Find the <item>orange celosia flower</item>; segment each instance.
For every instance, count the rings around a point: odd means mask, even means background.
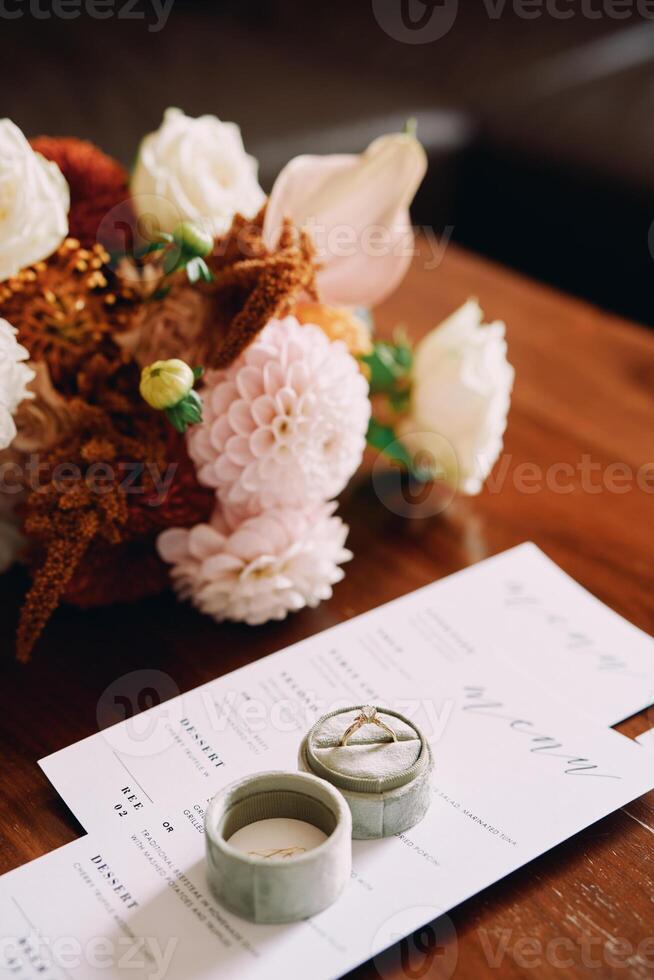
[[[129,361],[114,341],[114,333],[130,324],[135,302],[130,291],[112,273],[107,264],[109,257],[103,246],[96,245],[89,249],[83,248],[78,240],[68,238],[50,258],[22,271],[16,276],[0,285],[0,314],[17,329],[19,342],[27,348],[33,361],[45,362],[55,388],[63,395],[81,395],[91,401],[92,389],[100,380],[110,378],[113,392],[121,390],[115,374]]]
[[[300,302],[290,312],[303,324],[314,324],[320,327],[331,341],[339,340],[344,342],[353,356],[358,357],[370,353],[372,349],[371,330],[363,320],[347,307],[336,307],[314,302]]]
[[[207,262],[214,276],[213,282],[189,288],[185,278],[180,276],[163,299],[145,302],[131,319],[128,328],[116,334],[115,340],[143,366],[157,359],[180,358],[191,364],[212,368],[226,368],[253,341],[269,320],[287,314],[301,295],[316,299],[315,284],[316,266],[313,245],[308,236],[286,222],[277,248],[270,253],[262,243],[261,216],[249,222],[237,214],[229,232],[215,243],[214,250]]]
[[[109,546],[99,541],[90,546],[61,599],[65,602],[83,608],[89,608],[120,602],[132,602],[164,591],[169,585],[168,569],[157,555],[155,548],[156,537],[160,531],[170,527],[189,527],[208,520],[215,504],[213,491],[198,484],[195,468],[187,454],[184,439],[169,428],[168,464],[175,467],[174,476],[166,492],[146,495],[138,494],[128,498],[129,514],[127,529],[130,539],[118,545]]]
[[[71,401],[70,408],[75,424],[73,433],[41,458],[42,484],[30,493],[24,506],[24,531],[42,555],[21,613],[17,637],[17,655],[20,660],[27,660],[32,648],[92,543],[99,542],[112,546],[131,539],[128,497],[125,491],[125,463],[145,464],[138,476],[138,487],[146,497],[156,491],[154,474],[163,472],[166,464],[165,443],[160,416],[135,408],[128,420],[113,418],[104,410],[76,399]],[[100,472],[95,464],[106,464]]]

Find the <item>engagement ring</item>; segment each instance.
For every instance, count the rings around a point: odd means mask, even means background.
[[[360,708],[360,713],[343,734],[340,741],[340,746],[346,746],[349,739],[355,732],[366,725],[373,724],[380,728],[390,735],[393,742],[397,742],[397,737],[395,732],[377,716],[377,707],[366,705]]]

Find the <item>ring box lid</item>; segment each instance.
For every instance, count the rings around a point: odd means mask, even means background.
[[[311,729],[304,740],[303,750],[308,769],[340,789],[357,793],[379,794],[394,790],[415,780],[430,764],[430,754],[427,741],[417,727],[409,719],[387,708],[377,708],[377,717],[395,732],[398,741],[393,741],[390,735],[374,724],[366,724],[348,738],[347,745],[340,744],[343,734],[361,713],[361,707],[355,706],[336,710],[322,717]]]

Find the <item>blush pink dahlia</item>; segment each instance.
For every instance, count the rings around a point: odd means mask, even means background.
[[[172,565],[172,580],[180,597],[190,599],[198,609],[220,621],[228,619],[255,625],[272,619],[281,620],[289,613],[307,606],[314,607],[332,595],[332,586],[345,576],[339,565],[353,556],[344,546],[349,528],[334,514],[335,504],[329,503],[303,510],[284,508],[271,510],[235,525],[233,520],[224,518],[218,507],[209,524],[199,524],[190,529],[171,528],[159,535],[157,546],[163,560]]]
[[[196,464],[200,481],[215,488],[221,503],[244,514],[254,514],[271,507],[305,506],[337,496],[360,464],[365,444],[370,411],[367,382],[343,342],[330,340],[316,324],[301,324],[291,316],[270,321],[255,340],[228,369],[209,374],[203,393],[205,423],[191,430],[188,440],[189,453]]]

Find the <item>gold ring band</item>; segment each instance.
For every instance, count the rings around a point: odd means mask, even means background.
[[[397,736],[393,729],[378,717],[376,708],[367,705],[362,707],[360,713],[341,736],[340,745],[345,747],[349,739],[354,733],[366,725],[372,724],[380,728],[390,735],[393,742],[397,742]]]

